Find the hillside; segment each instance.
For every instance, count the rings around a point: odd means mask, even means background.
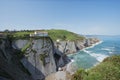
[[[71,80],[120,80],[120,56],[113,56],[109,57],[105,59],[104,60],[104,61],[95,67],[94,67],[91,69],[87,71],[86,71],[82,69],[79,70],[73,75]]]
[[[55,40],[59,39],[63,41],[64,40],[74,41],[77,40],[83,40],[86,38],[75,33],[65,30],[58,30],[52,29],[50,30],[38,30],[37,31],[43,31],[48,32],[48,34],[52,39],[52,40],[56,41]],[[17,31],[12,33],[14,37],[21,38],[19,37],[24,38],[29,37],[30,32],[31,33],[34,33],[36,30],[32,30],[28,31],[30,30],[25,30],[23,31]]]
[[[48,33],[50,37],[54,40],[60,39],[63,40],[68,40],[72,41],[79,40],[83,40],[85,37],[79,35],[69,31],[65,30],[57,30],[51,29],[53,30],[47,30]]]

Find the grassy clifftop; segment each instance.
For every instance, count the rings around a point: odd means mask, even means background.
[[[50,37],[54,40],[60,39],[63,40],[68,40],[72,41],[77,40],[82,40],[86,38],[84,37],[69,31],[65,30],[47,30],[48,33]]]
[[[58,30],[52,29],[50,30],[36,30],[39,31],[43,31],[48,32],[48,35],[53,39],[51,40],[55,40],[54,41],[58,39],[63,40],[68,40],[72,41],[79,40],[83,40],[86,38],[84,37],[69,31],[65,30]],[[26,30],[28,31],[17,31],[13,33],[13,36],[19,38],[24,38],[29,37],[30,32],[31,33],[34,33],[35,30],[30,31]]]
[[[72,80],[120,80],[120,56],[113,56],[109,57],[105,59],[104,60],[104,61],[95,67],[94,67],[88,71],[86,72],[85,70],[81,69],[76,72],[72,77]]]

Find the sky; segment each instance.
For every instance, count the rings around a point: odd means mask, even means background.
[[[120,0],[0,0],[0,31],[8,29],[9,30],[27,30],[46,29],[65,29],[79,34],[83,34],[102,35],[120,35]]]

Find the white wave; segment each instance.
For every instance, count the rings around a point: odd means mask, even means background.
[[[102,50],[110,51],[114,50],[115,47],[109,47],[105,48],[100,49]]]
[[[83,51],[86,53],[90,53],[92,52],[85,49]]]
[[[107,48],[102,48],[101,50],[111,51],[111,49]]]
[[[110,50],[109,54],[113,54],[112,50],[111,52]]]
[[[109,54],[113,54],[114,50],[115,47],[106,47],[108,48],[104,48],[100,49],[103,50],[108,51]]]
[[[109,56],[101,54],[91,53],[93,54],[89,54],[94,57],[100,62],[101,62],[107,57]]]
[[[91,53],[90,51],[84,50],[83,51],[94,57],[100,62],[101,62],[107,57],[109,56],[107,55],[102,54],[98,53],[100,54],[96,53]]]

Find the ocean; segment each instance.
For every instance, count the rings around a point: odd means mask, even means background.
[[[88,48],[82,50],[74,54],[70,55],[68,56],[75,62],[71,63],[77,66],[77,68],[81,68],[88,69],[100,63],[101,62],[107,57],[114,55],[120,55],[120,36],[99,36],[95,35],[97,36],[93,36],[96,37],[98,38],[102,41],[97,44],[95,44],[95,45]],[[88,37],[92,37],[92,36],[88,36]]]

